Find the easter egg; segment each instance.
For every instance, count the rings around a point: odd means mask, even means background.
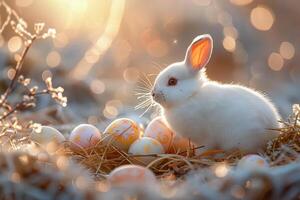
[[[56,129],[52,127],[48,126],[41,126],[40,132],[39,132],[35,130],[32,132],[30,138],[35,142],[41,144],[47,144],[53,142],[57,144],[61,143],[65,141],[65,137]]]
[[[125,151],[127,151],[132,143],[136,140],[141,137],[141,132],[138,124],[132,120],[130,119],[125,118],[121,118],[114,121],[106,128],[105,132],[108,136],[105,140],[105,142],[110,142],[117,147]]]
[[[108,182],[113,186],[126,186],[129,184],[134,184],[138,185],[143,184],[156,184],[156,178],[152,171],[144,167],[136,165],[124,165],[114,169],[108,176]]]
[[[173,137],[173,133],[171,129],[167,126],[162,117],[158,117],[154,119],[148,124],[148,125],[145,131],[144,136],[149,137],[155,139],[161,143],[164,148],[165,151],[168,151],[172,142]]]
[[[132,114],[129,115],[125,117],[129,119],[130,119],[137,123],[139,126],[142,132],[144,131],[145,125],[149,123],[148,117],[147,119],[146,117]]]
[[[69,140],[69,141],[73,143],[72,147],[75,148],[89,148],[96,145],[100,140],[101,139],[101,135],[99,131],[95,126],[88,124],[81,124],[76,127],[73,130],[70,135]]]
[[[156,140],[152,138],[148,137],[141,137],[141,138],[135,141],[130,147],[128,152],[131,154],[136,155],[143,155],[156,154],[160,154],[164,153],[164,149],[162,145]],[[149,156],[142,156],[140,157],[136,157],[136,159],[146,164],[150,163],[150,162],[156,158]]]
[[[269,165],[267,161],[262,157],[258,155],[254,154],[244,156],[238,163],[237,166],[239,168],[251,168],[264,167],[268,167]]]

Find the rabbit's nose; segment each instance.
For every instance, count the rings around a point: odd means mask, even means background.
[[[152,92],[152,97],[154,98],[156,96],[155,92]]]

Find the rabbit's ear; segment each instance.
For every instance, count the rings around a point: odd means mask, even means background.
[[[211,56],[213,47],[213,41],[211,36],[207,34],[203,35],[201,35],[196,37],[191,44],[187,50],[185,61],[186,62],[188,67],[189,67],[194,71],[198,71],[204,67],[205,67],[209,60]]]

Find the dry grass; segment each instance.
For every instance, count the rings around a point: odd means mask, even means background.
[[[103,144],[101,141],[96,147],[88,149],[79,149],[74,151],[70,147],[71,143],[65,143],[65,147],[62,149],[63,153],[75,159],[80,163],[87,167],[91,171],[95,174],[95,177],[100,178],[105,178],[110,171],[119,166],[126,164],[136,164],[144,166],[151,169],[158,177],[167,177],[171,175],[175,175],[178,179],[191,170],[194,170],[203,167],[211,166],[221,162],[225,162],[229,164],[234,164],[241,156],[240,152],[233,152],[226,154],[223,153],[221,154],[218,153],[214,155],[203,155],[197,156],[192,154],[188,155],[183,155],[187,152],[180,152],[176,154],[150,154],[146,156],[155,158],[151,163],[147,164],[144,163],[137,158],[142,156],[145,157],[145,155],[131,155],[123,151],[111,144]]]
[[[138,164],[149,168],[159,177],[170,177],[183,178],[189,171],[214,166],[221,163],[225,163],[228,165],[235,165],[244,154],[239,151],[227,152],[227,153],[220,151],[208,151],[199,155],[195,155],[195,150],[196,148],[172,154],[152,154],[146,156],[153,157],[154,160],[148,164],[143,163],[137,158],[143,155],[131,155],[119,149],[110,142],[103,142],[107,139],[103,138],[94,148],[84,149],[77,148],[77,151],[71,148],[72,143],[66,142],[60,152],[69,156],[75,159],[92,171],[97,179],[102,179],[106,177],[110,171],[119,166],[126,164]],[[290,163],[297,159],[300,151],[300,128],[298,115],[293,114],[288,122],[283,122],[283,128],[279,129],[281,133],[279,137],[266,144],[266,148],[264,155],[270,162],[272,166],[285,165]]]

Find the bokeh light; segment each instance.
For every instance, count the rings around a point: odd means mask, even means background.
[[[92,92],[96,94],[100,94],[104,93],[105,89],[106,88],[104,83],[100,80],[93,80],[90,85],[90,88]]]
[[[116,99],[115,99],[108,101],[106,104],[106,106],[117,107],[115,108],[120,109],[124,106],[123,105],[121,101]]]
[[[60,64],[61,60],[61,58],[60,54],[56,51],[52,51],[47,55],[46,60],[46,62],[49,67],[56,67]]]
[[[111,119],[112,119],[116,118],[119,113],[118,109],[114,106],[108,105],[106,104],[104,111],[103,109],[103,114],[106,118]]]
[[[97,123],[99,123],[98,117],[96,116],[89,116],[87,121],[88,123],[93,125],[97,125]]]
[[[229,36],[235,39],[239,38],[238,37],[238,31],[232,26],[226,26],[225,28],[224,26],[223,33],[225,36]]]
[[[281,55],[284,59],[292,59],[294,57],[295,53],[295,47],[289,42],[282,42],[280,46],[280,50],[279,51]]]
[[[106,183],[108,182],[105,181],[99,181],[98,183],[97,181],[96,189],[101,192],[106,192],[110,190],[110,185]]]
[[[11,69],[8,69],[7,73],[7,77],[11,80],[14,78],[16,71],[14,68],[9,68]]]
[[[15,53],[14,55],[14,59],[17,63],[21,58],[21,55],[17,53]]]
[[[7,43],[9,51],[14,52],[16,52],[21,49],[22,45],[22,39],[18,36],[13,36],[13,37],[9,39],[8,44]]]
[[[231,52],[235,51],[236,47],[236,42],[234,38],[229,36],[226,36],[223,41],[223,46],[227,51]]]
[[[229,167],[225,164],[220,164],[216,166],[215,169],[215,175],[218,177],[224,177],[228,174],[229,170]]]
[[[138,81],[139,77],[139,72],[136,68],[130,67],[132,68],[126,68],[124,71],[123,76],[125,81],[127,82],[134,83]]]
[[[270,30],[274,22],[274,16],[270,9],[264,6],[256,6],[251,12],[250,19],[253,26],[257,29],[262,31],[266,31]]]
[[[64,170],[68,168],[69,166],[69,161],[67,157],[63,156],[59,156],[56,162],[57,167],[60,169]]]
[[[284,64],[284,61],[281,55],[278,53],[272,52],[274,53],[271,53],[268,59],[268,64],[271,69],[275,71],[280,71],[282,68]]]
[[[42,75],[42,79],[45,81],[47,78],[52,77],[52,72],[48,70],[44,70],[46,71],[43,71]]]

